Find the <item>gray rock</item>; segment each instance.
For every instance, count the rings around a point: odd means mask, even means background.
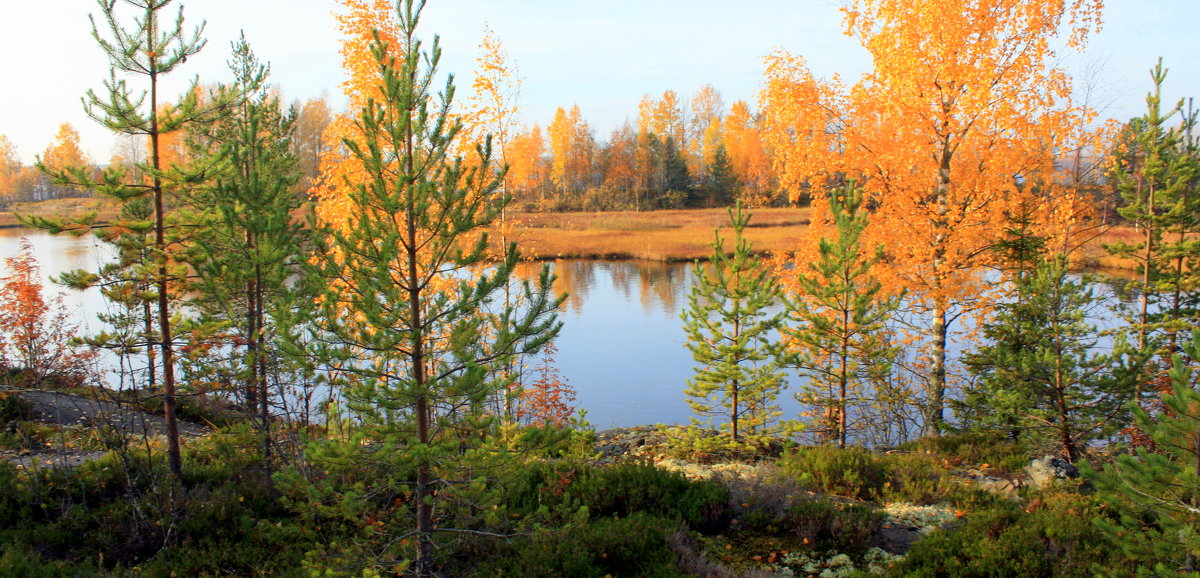
[[[1048,455],[1041,458],[1032,459],[1025,469],[1025,473],[1030,478],[1030,485],[1039,489],[1045,488],[1059,480],[1078,478],[1080,474],[1078,469],[1071,463],[1053,456]]]
[[[1006,498],[1013,499],[1019,496],[1020,482],[987,476],[982,476],[977,482],[980,489]]]

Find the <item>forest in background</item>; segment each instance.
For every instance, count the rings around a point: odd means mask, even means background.
[[[78,337],[43,289],[28,247],[9,261],[0,291],[1,344],[9,388],[0,393],[1,446],[18,456],[1,464],[2,571],[37,573],[193,573],[628,575],[989,575],[1194,574],[1200,546],[1200,398],[1192,368],[1200,358],[1197,279],[1200,159],[1193,112],[1159,97],[1167,69],[1155,65],[1145,116],[1095,130],[1095,114],[1055,63],[1055,49],[1080,50],[1100,22],[1100,2],[859,0],[845,7],[846,30],[874,55],[874,70],[852,85],[812,76],[803,57],[770,54],[757,113],[703,88],[685,111],[674,92],[643,100],[638,119],[598,146],[577,109],[560,110],[546,130],[514,128],[518,83],[495,36],[487,35],[471,94],[458,107],[453,85],[437,73],[438,40],[417,32],[421,3],[344,0],[339,16],[350,110],[335,114],[320,102],[284,107],[246,38],[232,46],[229,82],[162,99],[155,84],[204,46],[198,31],[183,28],[170,0],[133,0],[99,3],[98,35],[114,76],[83,99],[90,115],[130,140],[127,155],[102,167],[89,166],[65,126],[34,172],[9,162],[2,176],[38,199],[88,192],[116,204],[111,218],[23,215],[22,223],[57,234],[96,235],[116,257],[97,271],[69,271],[56,281],[75,289],[98,287],[109,304],[103,333]],[[512,206],[544,211],[726,206],[729,225],[718,230],[681,318],[697,371],[684,390],[698,419],[690,426],[642,429],[635,442],[592,431],[552,363],[561,295],[548,268],[524,260],[515,242]],[[1135,231],[1104,250],[1137,266],[1123,326],[1101,330],[1089,320],[1110,304],[1067,269],[1070,256],[1116,220]],[[38,420],[37,393],[50,391],[162,413],[156,435],[110,424],[57,425]],[[810,222],[796,247],[764,256],[748,239],[756,208],[805,204]],[[100,349],[119,356],[119,388],[99,389],[91,361]],[[788,370],[800,373],[803,415],[783,416],[777,406]],[[54,448],[102,453],[75,468],[38,457]],[[180,424],[183,417],[208,420],[209,432]],[[915,532],[897,546],[894,525]]]

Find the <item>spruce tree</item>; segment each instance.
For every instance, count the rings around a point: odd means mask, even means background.
[[[685,391],[688,403],[696,414],[703,416],[721,416],[733,442],[741,444],[746,433],[752,436],[772,432],[772,423],[781,415],[775,400],[784,386],[782,352],[774,333],[782,324],[783,312],[771,310],[779,304],[780,290],[774,277],[753,253],[751,245],[744,237],[744,231],[750,220],[750,214],[744,213],[739,203],[728,211],[734,235],[733,253],[729,256],[719,230],[715,235],[710,266],[696,263],[694,267],[695,284],[690,291],[688,306],[680,313],[688,339],[687,346],[698,366]]]
[[[705,188],[707,192],[709,206],[724,206],[732,199],[737,197],[737,190],[739,185],[737,177],[733,170],[726,148],[723,143],[719,143],[714,151],[712,163],[709,167],[705,182]]]
[[[816,259],[795,272],[796,295],[789,300],[789,317],[795,323],[786,329],[801,373],[809,380],[796,398],[803,403],[823,408],[823,415],[834,423],[821,425],[830,428],[839,447],[846,445],[850,427],[849,413],[854,406],[866,407],[861,403],[871,384],[887,375],[898,350],[888,340],[887,321],[899,302],[899,297],[885,297],[871,270],[884,256],[882,246],[870,251],[862,247],[861,236],[869,220],[860,188],[852,181],[828,195],[829,207],[837,233],[836,238],[823,237],[819,242]]]
[[[386,491],[410,493],[416,542],[415,575],[430,576],[434,573],[435,508],[448,473],[466,449],[495,433],[498,415],[489,415],[487,401],[509,386],[501,369],[516,355],[537,352],[559,331],[554,312],[562,300],[552,297],[550,269],[544,267],[535,287],[524,282],[521,310],[507,307],[494,316],[481,315],[481,310],[499,302],[520,258],[514,244],[505,248],[498,262],[488,262],[486,227],[495,223],[509,198],[495,193],[503,176],[490,169],[490,140],[478,149],[480,158],[468,163],[451,157],[462,123],[450,114],[455,90],[451,76],[436,100],[431,92],[441,54],[436,36],[427,53],[415,34],[421,8],[408,0],[398,6],[397,46],[389,46],[376,35],[371,49],[380,80],[377,96],[370,98],[354,120],[359,138],[346,138],[343,144],[361,168],[361,180],[349,188],[346,227],[334,228],[319,266],[331,288],[323,297],[325,342],[341,346],[328,352],[330,364],[341,368],[347,408],[363,422],[362,432],[345,447],[370,447],[372,463],[388,463],[387,477],[398,483]]]
[[[965,426],[983,430],[1005,430],[1011,442],[1020,442],[1024,427],[1019,424],[1021,417],[1031,406],[1031,399],[1017,388],[1010,388],[1005,381],[994,376],[997,361],[988,355],[968,354],[964,360],[968,368],[977,378],[966,387],[963,399],[955,403],[957,415]],[[991,247],[1004,279],[1009,288],[1007,297],[1020,306],[1030,294],[1031,277],[1036,274],[1039,264],[1046,259],[1047,238],[1035,231],[1038,203],[1025,201],[1019,204],[1014,211],[1005,213],[1006,223],[1002,237]],[[1010,316],[1003,330],[993,326],[992,339],[1002,340],[1007,351],[1020,351],[1033,346],[1039,339],[1041,314],[1028,308],[1014,306],[1007,312]],[[1023,315],[1033,315],[1032,319],[1018,318]]]
[[[1136,424],[1153,441],[1153,449],[1142,448],[1122,455],[1099,471],[1088,464],[1083,469],[1085,476],[1095,484],[1103,497],[1113,505],[1114,517],[1100,518],[1095,521],[1131,559],[1146,561],[1145,565],[1137,569],[1137,576],[1192,576],[1200,570],[1200,395],[1195,368],[1184,360],[1200,359],[1200,332],[1193,331],[1190,342],[1183,345],[1181,354],[1173,357],[1173,367],[1170,372],[1171,390],[1160,397],[1166,410],[1153,417],[1136,404],[1130,404]],[[1105,575],[1113,569],[1100,569]]]
[[[665,208],[682,208],[674,204],[681,204],[689,199],[691,192],[691,186],[690,177],[686,161],[683,156],[678,144],[672,136],[667,136],[663,145],[663,157],[664,168]]]

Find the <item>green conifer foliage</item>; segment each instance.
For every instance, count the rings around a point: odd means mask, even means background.
[[[324,297],[326,343],[338,345],[329,353],[329,365],[341,367],[348,409],[361,420],[363,428],[347,447],[370,446],[374,463],[388,463],[387,475],[397,483],[386,491],[410,495],[416,542],[415,575],[433,575],[436,503],[450,492],[439,490],[465,451],[495,433],[499,416],[488,415],[488,400],[509,387],[500,369],[516,355],[536,352],[559,332],[554,312],[562,300],[551,296],[551,274],[544,267],[535,287],[524,282],[522,308],[506,307],[495,315],[481,315],[484,307],[498,307],[520,257],[514,244],[504,249],[500,262],[489,263],[484,228],[498,219],[508,197],[494,194],[503,175],[492,170],[490,142],[480,148],[478,162],[466,163],[451,156],[462,123],[450,115],[454,91],[452,76],[435,99],[431,91],[441,53],[436,37],[427,53],[415,34],[421,8],[408,0],[398,6],[398,46],[390,49],[377,37],[371,49],[382,80],[377,98],[370,99],[354,121],[363,138],[343,143],[362,166],[365,177],[350,193],[352,219],[348,228],[334,231],[319,266],[332,287]]]
[[[982,329],[988,343],[968,357],[968,363],[980,377],[978,388],[969,398],[969,403],[977,405],[980,422],[1018,431],[1056,448],[1067,460],[1076,461],[1090,441],[1109,435],[1125,423],[1120,417],[1140,382],[1143,357],[1127,345],[1123,335],[1117,335],[1105,353],[1098,346],[1101,334],[1086,318],[1100,306],[1085,281],[1070,277],[1065,257],[1058,254],[1040,263],[1033,274],[1016,281],[1017,298],[998,306],[994,319]]]
[[[1200,568],[1200,395],[1195,368],[1187,363],[1187,359],[1200,359],[1200,332],[1194,332],[1180,355],[1174,356],[1170,375],[1172,390],[1161,396],[1166,410],[1152,417],[1135,404],[1130,404],[1136,424],[1153,441],[1154,449],[1138,448],[1135,453],[1121,455],[1101,471],[1084,466],[1084,473],[1110,502],[1116,513],[1112,518],[1102,518],[1095,520],[1132,559],[1147,561],[1145,566],[1137,569],[1137,576],[1193,576]]]
[[[719,143],[713,154],[713,159],[706,176],[705,187],[707,193],[709,206],[724,206],[732,199],[737,197],[739,183],[726,149],[723,143]]]
[[[1155,90],[1146,96],[1147,112],[1126,125],[1119,145],[1113,153],[1115,161],[1108,174],[1126,204],[1117,211],[1123,218],[1137,227],[1143,238],[1138,243],[1120,242],[1104,246],[1110,253],[1137,261],[1141,272],[1137,287],[1141,294],[1134,324],[1138,334],[1138,346],[1144,349],[1152,340],[1152,332],[1164,331],[1168,338],[1168,356],[1176,351],[1176,336],[1187,324],[1180,325],[1185,316],[1194,314],[1200,305],[1200,242],[1189,237],[1200,229],[1200,156],[1194,143],[1188,136],[1195,119],[1187,115],[1178,126],[1170,126],[1171,119],[1182,112],[1183,100],[1169,109],[1163,110],[1161,92],[1167,73],[1160,60],[1151,73]],[[1156,316],[1150,308],[1153,302],[1161,302],[1160,313]]]
[[[192,285],[198,296],[195,303],[204,315],[202,327],[218,327],[219,337],[235,344],[231,373],[239,379],[247,406],[258,414],[266,452],[270,447],[269,369],[279,360],[274,347],[274,324],[270,312],[291,284],[288,280],[299,272],[307,244],[296,216],[301,203],[293,190],[299,178],[298,162],[289,147],[296,116],[284,110],[267,84],[270,67],[258,61],[243,36],[233,47],[233,57],[229,64],[235,83],[218,89],[214,102],[240,95],[230,112],[210,124],[192,126],[188,142],[194,154],[208,165],[209,178],[186,198],[200,224],[193,264],[198,280]]]
[[[809,380],[797,397],[802,403],[823,409],[823,423],[818,426],[829,433],[839,446],[845,447],[851,424],[849,412],[857,407],[864,414],[870,411],[866,398],[873,382],[878,382],[888,374],[897,351],[888,338],[887,321],[899,302],[899,297],[884,297],[881,284],[871,275],[871,268],[883,258],[882,246],[872,252],[862,249],[860,237],[868,222],[868,214],[863,207],[861,190],[854,182],[829,193],[828,200],[837,233],[836,238],[821,238],[816,260],[795,272],[797,294],[789,300],[789,316],[795,323],[786,330],[802,374]]]
[[[782,351],[774,333],[782,324],[783,312],[771,310],[779,304],[780,290],[772,274],[752,252],[752,247],[743,234],[751,217],[739,204],[729,210],[734,236],[733,255],[727,255],[724,240],[718,231],[715,235],[711,265],[707,266],[697,263],[693,269],[696,281],[690,292],[688,306],[680,313],[688,339],[687,346],[698,366],[685,391],[693,411],[700,416],[720,416],[725,420],[722,426],[736,443],[753,440],[746,437],[774,433],[773,425],[781,414],[775,401],[784,385]]]
[[[137,168],[146,178],[130,178],[120,166],[108,167],[97,182],[87,171],[79,169],[52,175],[55,182],[87,187],[106,197],[125,203],[141,198],[149,199],[153,208],[151,223],[153,239],[147,256],[150,260],[154,295],[158,327],[153,343],[161,352],[163,403],[167,432],[169,465],[176,476],[181,476],[182,468],[176,414],[176,358],[172,299],[179,291],[180,280],[187,274],[179,251],[183,229],[169,224],[167,195],[173,192],[179,181],[195,178],[162,166],[161,136],[184,129],[191,123],[207,121],[228,106],[229,101],[199,103],[194,81],[179,102],[168,105],[160,93],[161,77],[173,72],[204,47],[203,25],[189,31],[185,29],[182,8],[170,24],[164,24],[162,14],[174,0],[96,0],[104,23],[99,27],[93,18],[93,36],[110,61],[110,75],[101,94],[89,90],[84,99],[85,109],[89,116],[114,132],[146,138],[150,154],[148,161]],[[60,220],[29,218],[29,224],[54,232],[69,229],[92,228],[93,216],[70,224]],[[131,7],[136,14],[127,25],[119,17],[117,5]],[[139,80],[144,86],[136,88],[127,84],[126,77]],[[132,230],[144,223],[131,223]]]

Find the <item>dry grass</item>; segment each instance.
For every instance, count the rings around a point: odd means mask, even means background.
[[[20,214],[56,218],[77,217],[93,211],[97,212],[97,222],[103,222],[113,219],[117,213],[116,205],[106,200],[89,198],[67,198],[36,202],[18,202],[10,204],[6,211],[0,212],[0,228],[8,228],[21,226],[15,215]]]
[[[562,258],[637,259],[672,262],[705,259],[710,255],[714,229],[720,229],[728,249],[732,250],[728,213],[724,209],[686,209],[636,212],[518,213],[508,215],[513,225],[513,239],[519,243],[523,254],[536,259],[558,259]],[[753,209],[747,236],[757,252],[778,252],[794,250],[809,224],[808,208]],[[54,217],[78,216],[96,210],[100,222],[112,219],[116,213],[115,205],[99,199],[73,198],[30,203],[13,203],[8,211],[0,212],[0,228],[20,227],[14,213]],[[1117,271],[1137,269],[1135,261],[1108,255],[1101,245],[1121,240],[1133,243],[1141,241],[1141,235],[1131,227],[1119,226],[1108,229],[1076,252],[1075,263],[1086,268]]]
[[[1144,236],[1132,227],[1126,226],[1115,226],[1104,232],[1080,249],[1080,263],[1089,268],[1096,268],[1106,270],[1136,270],[1139,266],[1135,260],[1111,255],[1103,249],[1103,245],[1118,242],[1124,242],[1135,244],[1144,241]]]
[[[514,215],[514,236],[525,255],[540,259],[573,258],[629,258],[662,261],[689,261],[710,256],[714,230],[720,228],[725,239],[731,237],[728,214],[724,209],[692,209],[642,212],[569,213],[539,213]],[[746,234],[756,251],[781,251],[793,248],[799,240],[808,224],[808,209],[755,209]],[[727,248],[732,249],[731,241],[727,241]]]

